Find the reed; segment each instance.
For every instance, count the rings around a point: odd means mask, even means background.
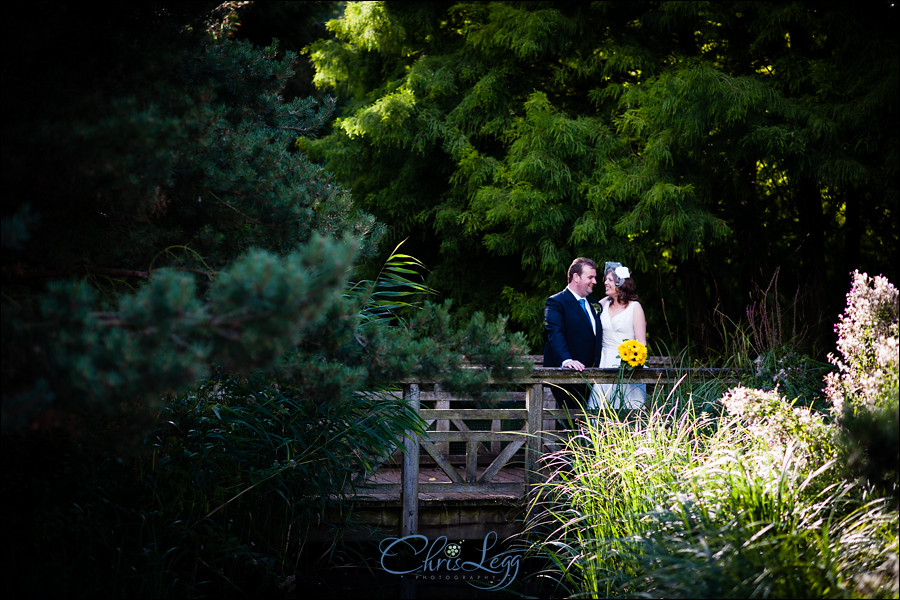
[[[695,412],[693,404],[653,409],[624,420],[614,411],[606,411],[596,423],[586,422],[561,450],[545,458],[553,476],[532,497],[525,535],[531,556],[543,558],[545,568],[535,575],[555,597],[673,597],[677,598],[744,597],[856,597],[864,591],[868,597],[896,597],[896,582],[890,576],[896,571],[897,511],[890,499],[869,499],[867,488],[844,477],[839,450],[832,444],[827,423],[804,408],[793,406],[775,393],[752,391],[744,401],[761,404],[760,395],[765,395],[772,410],[763,415],[740,414],[728,406],[721,417]]]

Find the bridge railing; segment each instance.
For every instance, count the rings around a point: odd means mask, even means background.
[[[428,425],[424,435],[408,434],[402,455],[400,484],[367,484],[363,487],[371,493],[400,492],[402,506],[401,533],[406,536],[418,530],[419,493],[440,495],[450,493],[524,495],[529,487],[541,479],[540,457],[570,424],[584,418],[582,414],[557,406],[550,391],[551,386],[591,383],[634,383],[657,387],[671,387],[686,378],[696,381],[722,377],[736,377],[739,373],[730,369],[690,368],[674,367],[666,357],[650,357],[644,368],[621,373],[619,369],[589,369],[579,372],[568,369],[543,367],[539,357],[534,357],[536,366],[529,374],[504,382],[505,388],[514,389],[491,407],[477,407],[470,399],[454,397],[441,389],[436,382],[422,379],[403,383],[403,397]],[[419,470],[423,460],[439,467],[449,481],[420,481]],[[525,477],[517,481],[494,481],[499,472],[511,464],[521,465]]]

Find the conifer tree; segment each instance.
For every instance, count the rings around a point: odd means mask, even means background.
[[[742,314],[748,289],[766,282],[780,266],[783,285],[793,290],[802,284],[818,303],[807,319],[827,324],[838,307],[848,252],[870,271],[892,271],[883,253],[897,251],[897,235],[882,226],[897,212],[897,55],[896,8],[884,2],[858,9],[840,3],[570,2],[413,3],[348,3],[344,15],[328,24],[335,37],[310,45],[318,85],[339,97],[340,115],[330,136],[301,143],[353,190],[356,201],[372,214],[396,224],[390,235],[410,237],[415,252],[435,266],[432,283],[462,303],[507,312],[539,349],[542,298],[563,285],[561,274],[574,255],[621,260],[643,273],[641,291],[655,301],[648,314],[651,332],[700,330],[716,307],[737,318]]]
[[[228,13],[216,16],[214,3],[162,3],[104,6],[41,2],[28,15],[42,26],[15,32],[7,42],[17,60],[4,72],[3,184],[7,201],[3,209],[3,428],[20,431],[40,415],[75,416],[85,424],[128,407],[143,406],[151,417],[168,397],[194,387],[215,369],[246,374],[261,371],[316,402],[337,402],[364,388],[393,384],[413,371],[452,374],[465,352],[478,353],[485,343],[495,347],[480,357],[504,367],[518,360],[520,343],[505,336],[502,321],[485,324],[478,342],[450,327],[449,306],[425,306],[432,323],[362,319],[371,288],[348,295],[358,257],[378,253],[383,226],[353,206],[349,192],[293,146],[298,137],[314,137],[331,116],[335,101],[298,98],[288,102],[280,97],[296,56],[228,40]]]
[[[45,597],[218,596],[236,593],[272,597],[309,553],[309,528],[328,521],[325,508],[336,504],[423,423],[396,391],[402,379],[420,374],[441,379],[447,389],[483,396],[488,378],[497,381],[522,365],[523,341],[506,333],[504,319],[457,320],[446,303],[424,301],[426,289],[411,275],[421,264],[395,251],[380,277],[365,280],[353,268],[359,257],[380,253],[383,226],[353,205],[349,192],[294,146],[298,137],[315,136],[332,117],[333,100],[282,97],[296,56],[230,39],[236,3],[39,3],[28,5],[19,26],[4,38],[2,169],[3,188],[2,419],[5,590]],[[488,366],[486,372],[463,368],[467,359]]]

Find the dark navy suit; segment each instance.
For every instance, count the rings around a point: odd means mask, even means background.
[[[592,307],[597,330],[595,335],[589,318],[571,291],[567,288],[562,291],[549,297],[546,301],[544,315],[545,342],[543,366],[548,367],[560,367],[565,359],[579,360],[587,368],[599,366],[602,343],[602,333],[599,315],[600,305],[591,298],[587,299]],[[584,403],[590,391],[587,385],[567,386],[565,391],[554,387],[553,392],[559,404],[573,406],[573,400],[567,392],[574,394]]]

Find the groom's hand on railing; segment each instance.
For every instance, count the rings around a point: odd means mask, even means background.
[[[572,359],[567,359],[563,361],[561,366],[564,368],[573,369],[577,371],[582,371],[585,369],[585,365],[579,361]]]

